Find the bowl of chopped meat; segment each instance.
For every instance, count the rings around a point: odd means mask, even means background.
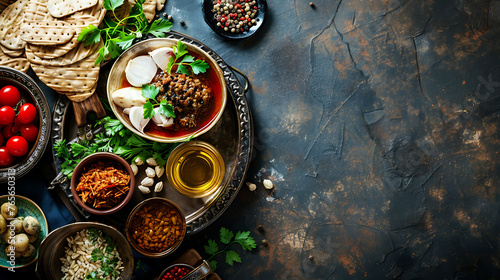
[[[212,128],[217,122],[223,113],[227,97],[226,83],[221,69],[213,57],[195,45],[175,39],[163,38],[156,38],[140,42],[125,51],[115,62],[111,68],[107,83],[107,95],[111,108],[117,117],[125,126],[136,134],[147,139],[160,142],[177,142],[199,136]]]

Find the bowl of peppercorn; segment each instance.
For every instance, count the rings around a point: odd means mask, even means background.
[[[264,22],[267,10],[267,0],[235,0],[220,0],[216,1],[212,0],[204,0],[202,4],[202,9],[205,21],[211,28],[214,32],[223,37],[230,39],[246,39],[255,35],[261,28]]]

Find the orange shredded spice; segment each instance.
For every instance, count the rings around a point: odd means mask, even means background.
[[[88,168],[84,168],[83,172],[76,190],[83,202],[92,207],[98,209],[107,209],[115,206],[122,201],[130,188],[129,185],[130,177],[124,169],[116,163],[110,162],[97,161],[97,162],[91,164]]]

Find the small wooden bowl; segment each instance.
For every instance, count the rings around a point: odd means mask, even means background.
[[[118,155],[106,152],[99,152],[86,157],[76,166],[73,172],[71,179],[71,191],[75,200],[83,209],[92,214],[99,215],[105,215],[114,213],[118,211],[124,207],[130,200],[133,194],[135,186],[135,177],[131,168],[129,164],[122,158]],[[129,183],[130,187],[128,192],[124,199],[114,207],[106,209],[97,209],[90,206],[84,203],[78,194],[76,190],[81,175],[84,167],[89,165],[94,162],[99,161],[113,161],[118,163],[122,165],[130,176],[130,181]]]
[[[126,236],[129,242],[135,250],[145,256],[153,258],[158,258],[166,256],[172,253],[179,247],[183,240],[185,236],[186,232],[186,223],[185,216],[179,206],[173,202],[167,199],[160,197],[154,197],[145,200],[138,204],[134,208],[130,213],[127,219],[126,226]],[[181,234],[174,244],[168,248],[162,251],[156,251],[148,250],[141,248],[133,237],[133,224],[135,220],[141,218],[136,216],[140,209],[146,206],[157,203],[166,205],[178,213],[181,218],[180,224],[181,226]]]

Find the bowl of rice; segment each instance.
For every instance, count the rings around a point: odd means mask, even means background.
[[[101,223],[93,222],[77,222],[59,228],[51,232],[41,244],[36,269],[37,275],[42,279],[104,279],[108,280],[121,279],[131,279],[134,267],[134,263],[132,249],[124,235],[113,227]]]

